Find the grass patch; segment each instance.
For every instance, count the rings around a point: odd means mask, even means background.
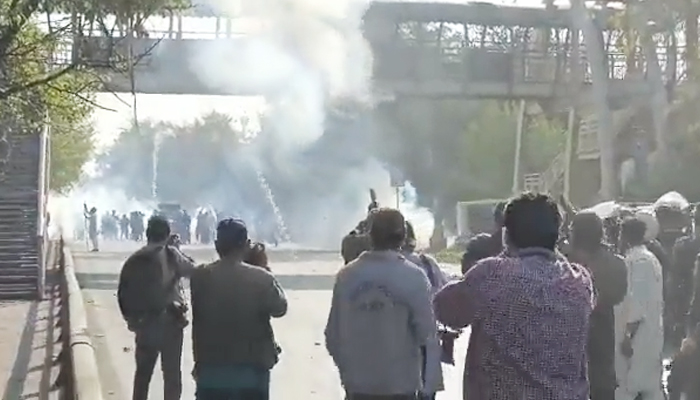
[[[434,254],[434,256],[438,262],[443,263],[456,264],[460,264],[462,255],[464,251],[462,248],[451,247]]]

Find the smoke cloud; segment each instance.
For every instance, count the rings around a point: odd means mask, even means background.
[[[203,41],[189,52],[189,68],[205,84],[220,91],[258,93],[266,98],[266,108],[261,116],[242,110],[229,110],[233,117],[245,114],[253,120],[248,125],[236,119],[233,124],[253,127],[245,146],[221,144],[228,171],[220,177],[217,185],[201,193],[201,206],[209,206],[243,218],[264,230],[271,224],[282,225],[296,243],[313,247],[338,248],[342,237],[365,215],[369,188],[375,188],[381,205],[394,206],[397,201],[386,170],[372,155],[374,138],[378,125],[373,120],[372,76],[373,60],[370,48],[362,34],[362,18],[371,0],[244,0],[238,3],[227,0],[200,0],[199,4],[214,10],[218,15],[255,20],[242,40]],[[93,187],[72,195],[73,203],[92,202],[101,210],[140,209],[148,215],[156,204],[132,204],[127,200],[101,194]],[[428,238],[424,231],[432,228],[432,218],[426,211],[415,206],[415,199],[408,196],[400,207],[416,227],[420,239]],[[262,197],[270,209],[278,208],[279,212],[260,212]],[[269,185],[271,195],[264,194],[263,185]],[[263,176],[265,183],[256,180],[255,176]],[[189,162],[196,162],[196,155]]]
[[[393,207],[394,198],[385,169],[371,156],[373,128],[371,117],[372,53],[362,33],[362,20],[370,0],[245,0],[238,4],[225,0],[206,0],[199,3],[221,15],[255,19],[255,29],[245,33],[245,40],[215,41],[200,46],[190,59],[190,68],[206,85],[236,93],[243,89],[260,93],[266,97],[268,107],[263,117],[264,127],[245,154],[230,154],[230,170],[240,169],[242,161],[251,165],[269,179],[273,195],[281,184],[294,187],[294,192],[279,203],[287,229],[295,241],[316,245],[338,247],[341,236],[348,232],[365,213],[368,200],[368,188],[376,188],[383,204]]]

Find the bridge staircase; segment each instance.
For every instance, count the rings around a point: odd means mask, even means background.
[[[40,217],[44,208],[40,198],[45,197],[39,181],[45,179],[45,159],[42,155],[46,141],[45,135],[31,134],[9,134],[8,140],[10,150],[9,159],[0,172],[0,243],[0,299],[33,299],[39,297],[44,285],[44,254],[48,247],[45,241],[46,236],[40,228],[44,219]]]

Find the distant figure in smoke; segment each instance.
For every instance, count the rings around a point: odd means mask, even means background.
[[[211,213],[207,211],[203,210],[198,214],[197,220],[197,224],[196,229],[198,238],[200,243],[205,244],[211,244],[212,234],[213,228],[216,223],[216,217]]]
[[[139,242],[143,240],[144,228],[144,216],[146,215],[139,211],[134,211],[130,213],[130,218],[131,236],[133,241],[137,241]]]
[[[119,225],[120,219],[118,215],[117,214],[116,210],[112,210],[110,217],[110,224],[112,228],[112,231],[113,239],[116,240],[119,238]]]
[[[92,245],[91,251],[95,252],[99,251],[98,246],[98,240],[97,217],[97,209],[94,207],[88,210],[87,204],[84,204],[84,217],[88,226],[88,237]]]
[[[129,238],[129,227],[130,223],[129,219],[126,214],[123,214],[119,221],[120,225],[120,238],[123,240],[128,240]]]
[[[182,210],[181,222],[182,226],[181,239],[182,243],[187,244],[191,243],[191,225],[192,219],[186,210]]]
[[[100,219],[100,230],[103,236],[103,238],[107,239],[111,239],[110,224],[110,216],[109,212],[105,212]]]

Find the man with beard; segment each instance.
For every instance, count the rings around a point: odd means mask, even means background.
[[[569,261],[583,265],[591,274],[594,287],[598,296],[596,305],[591,315],[590,330],[588,341],[588,367],[591,395],[590,400],[614,400],[616,387],[615,362],[615,330],[614,307],[622,302],[627,292],[627,271],[624,260],[607,248],[603,242],[604,232],[602,220],[593,212],[583,212],[575,215],[571,222]]]
[[[427,276],[421,269],[401,255],[400,250],[404,243],[406,232],[404,216],[396,209],[378,209],[374,215],[368,231],[372,248],[353,260],[338,272],[333,291],[331,307],[325,331],[326,347],[338,369],[347,400],[415,400],[422,388],[439,388],[438,373],[431,376],[434,381],[423,382],[424,356],[426,349],[437,346],[437,325],[432,311],[430,285]]]
[[[269,400],[270,371],[278,361],[280,350],[275,340],[270,320],[284,316],[288,306],[284,291],[269,270],[262,245],[251,246],[246,225],[242,221],[234,219],[224,219],[217,225],[215,247],[220,259],[194,272],[191,281],[193,316],[192,338],[195,367],[193,372],[197,385],[196,400]],[[260,265],[260,268],[242,261],[247,260]]]
[[[192,260],[181,253],[170,234],[170,227],[167,220],[158,216],[150,218],[146,232],[147,244],[128,258],[121,271],[117,296],[120,309],[129,329],[135,334],[135,349],[136,369],[134,379],[132,400],[147,400],[151,380],[156,362],[160,356],[164,385],[163,400],[179,400],[182,392],[181,371],[181,361],[183,341],[183,331],[188,323],[186,317],[187,307],[182,286],[182,278],[189,276],[195,268]]]
[[[503,219],[503,214],[506,202],[499,202],[494,209],[494,232],[490,234],[481,233],[470,239],[466,246],[466,250],[462,257],[461,261],[462,273],[465,273],[480,260],[486,258],[498,255],[503,249],[502,239]]]

